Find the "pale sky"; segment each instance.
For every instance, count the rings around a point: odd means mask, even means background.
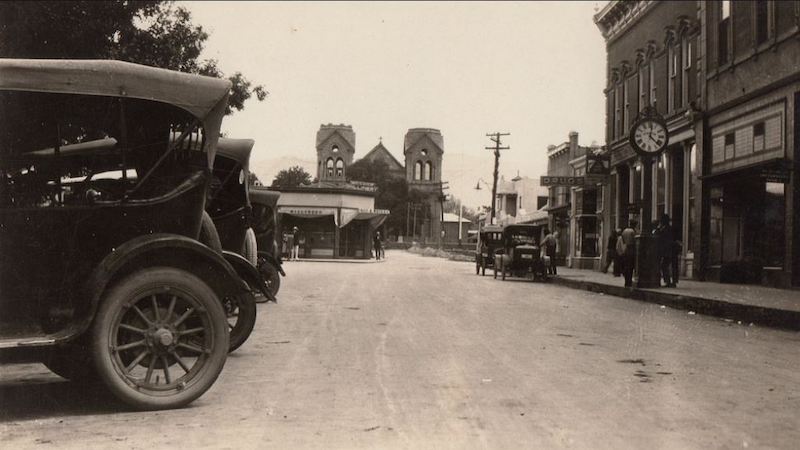
[[[494,157],[484,147],[492,144],[484,134],[497,131],[512,133],[503,141],[512,148],[501,155],[500,173],[508,179],[518,174],[537,178],[546,172],[546,146],[566,141],[569,130],[579,131],[581,145],[604,141],[605,50],[603,38],[592,20],[598,2],[425,3],[401,2],[315,3],[241,3],[185,2],[195,21],[211,34],[203,58],[216,58],[226,75],[239,70],[254,83],[261,84],[271,93],[265,102],[249,101],[244,110],[226,118],[222,128],[230,137],[255,138],[253,171],[268,185],[276,173],[295,160],[315,162],[315,135],[321,123],[343,123],[352,125],[356,134],[356,160],[382,141],[395,157],[403,163],[403,138],[407,129],[417,127],[439,128],[444,136],[443,180],[450,181],[450,191],[470,206],[490,203],[490,190],[473,190],[479,177],[491,183]]]

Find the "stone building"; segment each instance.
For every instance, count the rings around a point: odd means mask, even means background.
[[[405,176],[410,188],[421,194],[420,205],[424,219],[420,225],[419,237],[424,241],[436,241],[440,239],[442,230],[442,210],[443,194],[441,177],[444,148],[442,134],[438,129],[426,128],[413,128],[408,130],[404,138]]]
[[[353,163],[353,159],[355,151],[355,134],[351,126],[342,124],[337,125],[331,124],[326,125],[321,125],[316,136],[317,166],[317,179],[321,181],[338,181],[343,182],[347,180],[346,172],[346,168]]]
[[[606,148],[610,155],[612,170],[606,198],[610,203],[603,222],[608,226],[624,226],[629,219],[652,220],[664,213],[669,214],[678,239],[683,243],[681,254],[681,276],[714,280],[760,283],[777,286],[800,285],[800,226],[792,214],[798,202],[797,164],[798,154],[797,108],[800,101],[800,1],[659,1],[610,1],[594,18],[607,43]],[[638,111],[648,104],[656,107],[668,122],[669,146],[655,165],[651,199],[642,199],[642,166],[627,142],[627,133]],[[652,202],[652,217],[641,217],[642,202]]]

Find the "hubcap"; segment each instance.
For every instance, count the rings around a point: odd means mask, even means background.
[[[160,344],[165,347],[172,345],[174,341],[174,335],[170,331],[165,328],[159,328],[155,333],[156,342]]]

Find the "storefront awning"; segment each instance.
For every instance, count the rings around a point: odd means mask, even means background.
[[[373,227],[380,226],[388,215],[389,211],[385,210],[374,210],[366,211],[348,210],[342,209],[340,219],[338,225],[340,228],[345,226],[353,220],[370,220]]]
[[[281,206],[278,209],[278,213],[304,218],[318,218],[332,215],[337,225],[339,225],[338,209],[334,208],[304,208]]]

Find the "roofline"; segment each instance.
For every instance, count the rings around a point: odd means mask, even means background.
[[[386,150],[386,152],[398,166],[399,166],[405,170],[405,166],[399,162],[393,154],[381,143],[380,143],[374,147],[362,157],[358,159],[360,160],[365,159],[374,152],[378,151],[379,146]]]
[[[281,193],[319,193],[342,194],[356,195],[375,198],[377,192],[372,192],[356,189],[343,187],[339,188],[330,187],[320,188],[312,186],[308,186],[304,187],[284,188],[275,188],[275,190]]]

